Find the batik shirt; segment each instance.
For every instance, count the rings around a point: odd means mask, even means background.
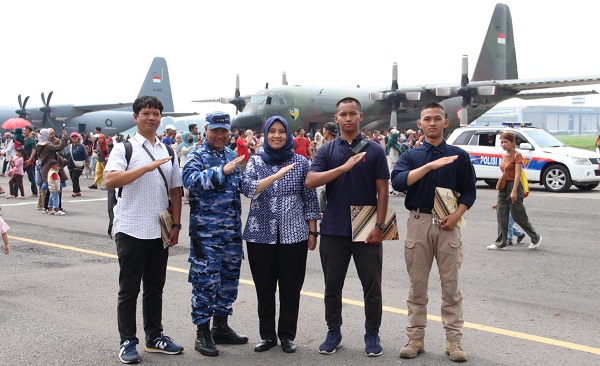
[[[277,165],[267,165],[259,154],[251,158],[245,170],[241,185],[242,194],[252,199],[250,210],[243,235],[243,239],[250,242],[270,244],[276,244],[279,234],[279,243],[284,244],[297,243],[308,239],[308,220],[317,220],[321,218],[316,190],[306,188],[304,184],[309,166],[307,159],[295,153],[292,159]],[[284,167],[296,162],[296,166],[289,171],[280,179],[276,181],[259,194],[255,194],[259,181],[272,175]]]

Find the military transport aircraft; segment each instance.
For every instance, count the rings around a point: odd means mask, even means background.
[[[102,128],[103,133],[113,135],[135,126],[130,102],[124,103],[97,105],[51,105],[50,102],[53,94],[51,90],[46,99],[42,91],[41,96],[43,106],[39,108],[27,108],[28,96],[23,99],[18,95],[19,109],[15,110],[15,107],[0,107],[0,123],[10,118],[19,117],[29,120],[36,129],[51,127],[58,131],[65,129],[69,132],[77,131],[83,133],[92,131],[97,126]],[[159,98],[164,106],[163,116],[177,116],[190,115],[196,113],[174,113],[174,109],[168,70],[165,58],[155,57],[145,78],[138,95],[153,95]],[[132,101],[136,97],[132,95]]]
[[[239,90],[239,77],[236,81],[235,98],[223,98],[216,100],[203,100],[198,102],[215,101],[234,104],[240,113],[232,120],[232,127],[245,129],[260,130],[265,121],[271,116],[280,115],[285,117],[293,130],[302,127],[308,131],[318,130],[327,122],[332,121],[335,110],[335,103],[343,97],[356,97],[361,103],[365,117],[361,127],[369,129],[386,129],[391,125],[399,129],[414,128],[419,117],[420,107],[429,102],[438,102],[445,106],[450,122],[449,131],[473,121],[502,101],[512,98],[535,99],[590,94],[596,94],[594,90],[571,92],[523,92],[529,90],[573,86],[600,84],[600,75],[577,77],[518,79],[516,55],[511,14],[507,5],[497,4],[495,8],[473,76],[470,81],[468,77],[468,59],[463,55],[461,83],[398,86],[397,64],[393,66],[391,89],[363,88],[339,88],[332,87],[288,85],[284,73],[282,85],[262,90],[253,95],[241,96]]]

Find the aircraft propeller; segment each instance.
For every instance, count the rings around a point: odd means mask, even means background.
[[[19,116],[21,118],[27,119],[27,114],[26,105],[28,101],[29,97],[30,96],[26,96],[24,100],[22,102],[22,98],[20,93],[18,96],[19,109],[15,111]]]
[[[468,125],[468,111],[467,107],[473,102],[473,97],[479,95],[495,95],[495,86],[491,85],[477,86],[471,86],[468,75],[468,55],[462,55],[461,74],[461,84],[460,88],[436,88],[436,96],[449,96],[456,95],[462,97],[461,109],[458,114],[461,127]]]
[[[236,86],[235,91],[234,98],[220,98],[220,103],[226,104],[228,103],[233,104],[236,108],[236,115],[240,112],[242,112],[246,104],[246,100],[245,99],[241,97],[240,88],[240,79],[239,74],[236,74]]]
[[[392,84],[390,90],[385,90],[378,92],[369,93],[369,98],[372,100],[389,100],[392,104],[390,118],[390,127],[397,128],[397,111],[401,106],[401,102],[405,100],[412,101],[420,100],[422,88],[405,88],[401,91],[399,90],[398,79],[398,67],[396,62],[394,61],[392,71]]]
[[[48,94],[48,98],[46,100],[44,92],[41,93],[41,98],[44,106],[39,109],[43,114],[42,122],[42,126],[46,126],[47,123],[49,126],[52,119],[51,112],[52,108],[50,106],[50,101],[53,94],[53,90]]]

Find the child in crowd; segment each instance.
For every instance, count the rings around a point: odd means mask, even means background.
[[[16,197],[20,199],[25,199],[24,192],[23,180],[24,172],[23,165],[24,161],[23,159],[24,147],[18,147],[15,152],[16,155],[11,159],[10,163],[11,169],[14,169],[14,173],[9,182],[9,188],[10,194],[6,198],[8,199]],[[20,190],[21,196],[17,196],[19,192],[16,190]]]
[[[9,254],[10,250],[9,242],[7,233],[10,228],[2,218],[1,216],[0,218],[0,231],[4,244],[3,251],[5,254]]]
[[[64,212],[59,210],[59,195],[61,192],[61,185],[58,171],[59,173],[60,166],[57,160],[52,159],[49,163],[50,169],[48,175],[48,191],[50,195],[48,203],[48,214],[52,215],[60,216],[65,214]]]

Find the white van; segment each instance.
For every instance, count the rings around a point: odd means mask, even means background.
[[[592,190],[600,184],[600,154],[590,151],[566,146],[550,134],[542,129],[527,127],[483,127],[479,126],[459,128],[453,131],[446,143],[460,147],[467,151],[471,157],[474,166],[477,179],[484,180],[489,186],[495,186],[497,180],[502,174],[499,168],[501,157],[504,152],[500,145],[500,134],[505,131],[513,132],[516,136],[517,150],[523,155],[526,174],[529,182],[538,182],[551,192],[563,192],[568,190],[572,184],[582,190]]]

